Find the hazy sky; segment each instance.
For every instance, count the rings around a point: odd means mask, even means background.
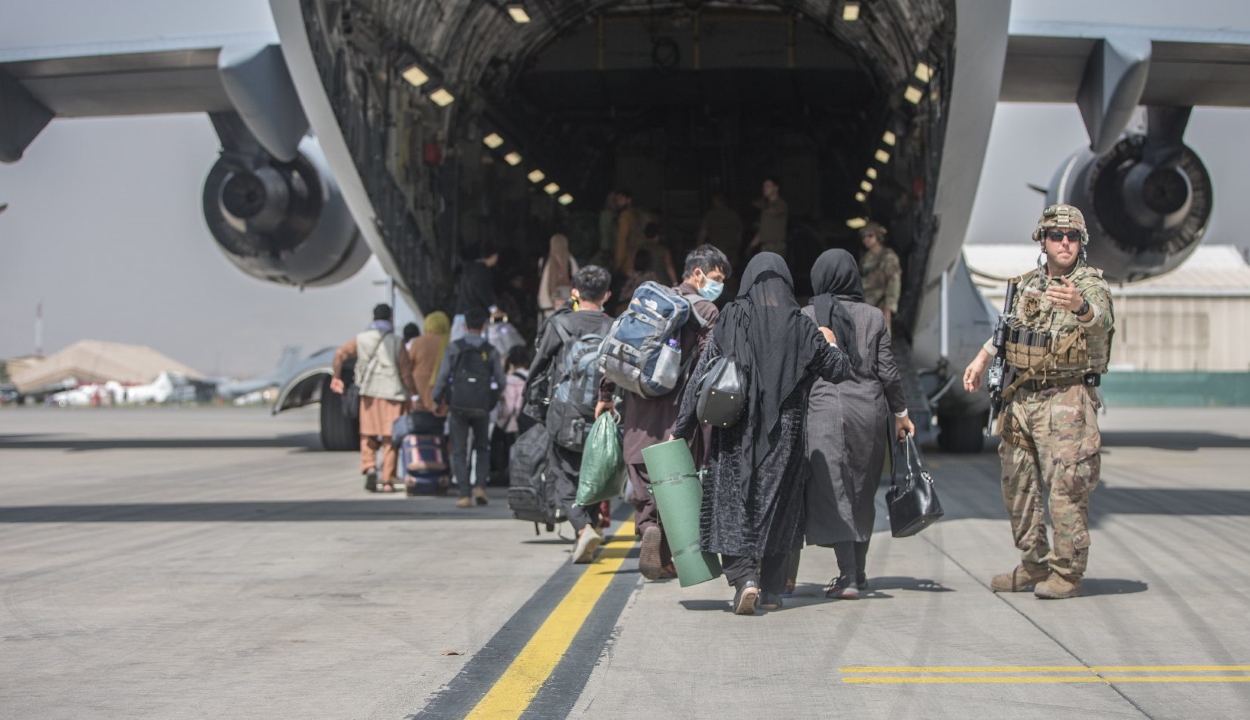
[[[308,350],[340,342],[361,327],[372,303],[386,299],[385,276],[375,260],[348,282],[332,288],[301,292],[256,281],[237,271],[220,253],[205,227],[199,205],[203,179],[217,156],[218,141],[205,115],[56,121],[43,131],[17,165],[0,165],[0,203],[11,203],[0,219],[0,358],[26,354],[33,350],[35,306],[44,301],[44,351],[52,352],[82,338],[148,344],[206,373],[251,373],[269,369],[285,344],[300,343]],[[145,37],[273,29],[266,0],[112,0],[43,0],[39,3],[7,3],[0,29],[0,48],[84,43]],[[1040,208],[1040,197],[1025,187],[1028,181],[1045,185],[1066,155],[1088,142],[1076,107],[999,105],[969,235],[970,242],[1024,241]],[[1242,229],[1250,225],[1250,203],[1239,199],[1250,187],[1250,146],[1245,139],[1250,110],[1198,108],[1194,112],[1185,140],[1201,155],[1215,181],[1215,211],[1207,241],[1250,245]],[[1228,0],[1191,0],[1182,4],[1160,0],[1021,0],[1014,4],[1012,17],[1250,29],[1250,4]]]

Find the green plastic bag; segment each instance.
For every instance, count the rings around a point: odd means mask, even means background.
[[[593,423],[584,447],[576,500],[577,505],[585,506],[620,497],[624,490],[627,479],[626,469],[623,457],[621,433],[613,413],[605,412]]]

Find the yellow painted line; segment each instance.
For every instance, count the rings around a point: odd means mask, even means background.
[[[1213,672],[1250,671],[1250,665],[1215,665],[1165,666],[1100,666],[1092,668],[1097,672]]]
[[[590,565],[535,633],[491,689],[467,716],[465,720],[505,720],[517,718],[524,712],[558,663],[622,564],[635,540],[635,526],[631,515],[603,545],[596,562]]]
[[[1011,684],[1017,683],[1028,684],[1084,683],[1183,683],[1250,682],[1250,676],[1146,676],[1104,677],[1093,675],[1080,675],[1078,676],[1043,676],[1007,677],[1002,676],[980,677],[863,677],[843,678],[843,683],[852,684]]]
[[[1097,666],[1089,668],[1082,666],[945,666],[923,667],[839,667],[841,673],[943,673],[948,672],[971,673],[1006,672],[1040,673],[1045,672],[1077,672],[1081,671],[1104,672],[1217,672],[1250,671],[1250,665],[1161,665],[1157,666]]]

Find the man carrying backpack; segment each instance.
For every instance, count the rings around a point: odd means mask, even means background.
[[[703,244],[687,255],[681,285],[671,289],[647,286],[641,287],[614,327],[608,344],[609,372],[602,382],[596,416],[610,409],[618,387],[609,376],[655,378],[659,372],[649,370],[648,365],[665,365],[661,362],[648,363],[646,356],[666,347],[680,350],[680,369],[670,390],[668,382],[638,385],[647,393],[626,392],[622,414],[623,454],[631,485],[631,501],[636,510],[636,528],[642,540],[639,566],[641,575],[652,580],[676,575],[654,498],[650,491],[650,481],[641,451],[670,437],[677,418],[682,392],[707,342],[719,313],[712,301],[718,298],[732,269],[726,255],[713,245]],[[690,306],[683,323],[675,324],[680,315],[669,314],[668,321],[638,324],[650,329],[652,337],[630,336],[629,313],[642,313],[661,304],[651,294],[661,290],[671,302],[683,300]],[[643,357],[636,372],[612,359],[633,357],[629,352],[613,354],[611,346],[620,340],[642,350]],[[699,462],[708,448],[706,436],[701,451],[695,453]]]
[[[485,490],[490,470],[490,455],[489,416],[507,382],[499,355],[482,334],[489,316],[480,308],[471,308],[465,314],[466,335],[447,346],[432,395],[435,403],[450,405],[451,468],[460,493],[455,506],[462,508],[472,507],[474,498],[479,505],[487,505],[488,499]],[[475,484],[469,488],[470,447],[476,460]]]
[[[549,404],[546,413],[546,423],[551,439],[547,470],[568,519],[578,534],[572,562],[590,563],[603,538],[599,531],[599,506],[575,506],[583,449],[593,419],[600,385],[599,347],[613,320],[603,312],[603,305],[609,298],[610,273],[602,267],[589,265],[580,269],[573,277],[573,295],[578,304],[578,311],[557,313],[544,324],[529,375],[531,383],[547,378]]]

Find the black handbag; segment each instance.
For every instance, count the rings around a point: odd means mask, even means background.
[[[696,409],[697,418],[702,423],[724,428],[734,426],[745,414],[747,395],[747,377],[738,364],[723,355],[715,360],[700,381]]]
[[[343,393],[342,408],[344,415],[350,420],[355,420],[359,419],[360,404],[360,386],[353,382],[345,388]]]
[[[922,459],[912,436],[908,434],[903,449],[907,477],[902,485],[897,484],[897,463],[892,461],[891,485],[886,498],[892,536],[898,538],[914,536],[941,518],[944,514],[929,472],[924,468]]]

